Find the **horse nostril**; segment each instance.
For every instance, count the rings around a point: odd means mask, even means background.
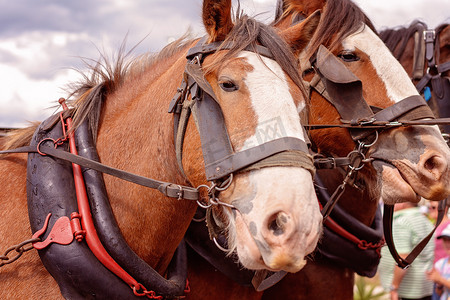
[[[423,169],[433,175],[434,179],[435,180],[439,180],[444,173],[446,172],[447,168],[447,163],[441,156],[435,155],[431,155],[431,156],[427,158],[423,164]]]
[[[430,158],[424,163],[424,168],[428,170],[428,171],[432,171],[435,167],[436,169],[437,162],[435,156],[434,156]]]
[[[289,217],[286,213],[282,212],[281,212],[274,214],[272,218],[268,223],[268,227],[269,231],[271,231],[273,235],[278,236],[284,234],[286,225],[288,222]]]

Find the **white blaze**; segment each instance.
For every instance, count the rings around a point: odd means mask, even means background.
[[[267,268],[275,270],[284,265],[284,269],[291,272],[296,272],[303,267],[305,263],[304,256],[313,251],[320,235],[322,218],[315,193],[311,175],[306,169],[295,167],[269,167],[249,172],[244,178],[240,177],[235,179],[236,183],[243,179],[245,185],[251,193],[240,193],[240,202],[246,204],[250,209],[237,214],[233,228],[240,228],[240,233],[229,232],[235,239],[237,250],[240,261],[245,267],[255,269]],[[246,62],[253,66],[253,70],[247,73],[244,79],[257,120],[257,126],[255,134],[246,140],[242,150],[257,146],[266,142],[284,137],[293,137],[305,141],[303,129],[301,125],[297,107],[291,94],[290,86],[282,69],[276,62],[264,57],[260,58],[252,52],[243,51],[240,56],[246,58]],[[268,219],[280,212],[284,213],[288,221],[285,232],[281,235],[272,235],[268,226]],[[305,107],[304,101],[300,106],[300,110]]]
[[[246,58],[247,62],[253,66],[253,71],[246,73],[245,82],[250,94],[252,105],[257,117],[257,127],[256,134],[246,140],[242,150],[256,146],[268,141],[283,137],[294,137],[305,141],[305,139],[297,111],[301,111],[305,106],[304,102],[301,103],[299,108],[296,107],[292,96],[290,92],[290,88],[285,75],[280,66],[274,61],[265,57],[258,57],[254,52],[243,51],[240,56]]]
[[[344,49],[352,51],[359,49],[368,55],[378,75],[385,85],[387,92],[389,98],[396,102],[413,95],[418,95],[418,93],[411,81],[408,75],[404,69],[391,53],[387,47],[377,35],[367,26],[363,25],[361,29],[344,40],[343,45]]]

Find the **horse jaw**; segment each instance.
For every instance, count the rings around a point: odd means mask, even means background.
[[[431,200],[441,200],[450,194],[449,184],[450,180],[450,151],[436,126],[414,126],[407,128],[395,128],[381,134],[378,142],[369,150],[369,156],[377,160],[372,163],[378,175],[378,185],[382,199],[387,203],[403,202],[408,201],[417,202],[422,197]],[[344,50],[358,50],[364,52],[370,59],[374,71],[379,78],[380,85],[378,91],[385,90],[384,104],[395,103],[418,93],[406,72],[400,64],[392,55],[382,41],[373,32],[368,26],[363,26],[360,31],[346,38],[343,43]],[[378,101],[367,91],[365,96],[372,101]],[[381,93],[375,97],[383,98]],[[377,103],[368,103],[378,107]]]
[[[390,204],[407,201],[414,202],[420,201],[420,197],[436,201],[446,198],[450,193],[450,170],[449,166],[450,158],[450,153],[448,147],[442,139],[436,126],[417,126],[409,128],[405,128],[401,130],[389,131],[382,135],[389,135],[385,138],[382,136],[375,148],[370,152],[370,156],[375,159],[372,163],[379,176],[379,186],[381,190],[381,196],[386,203]]]
[[[273,271],[284,270],[290,272],[297,272],[306,264],[305,256],[312,252],[315,248],[322,231],[322,218],[317,200],[311,202],[311,199],[316,199],[313,184],[303,185],[300,183],[309,182],[311,176],[307,170],[291,167],[271,167],[236,176],[235,183],[223,196],[225,201],[230,201],[237,210],[228,216],[233,219],[234,226],[229,227],[229,237],[233,237],[229,242],[230,247],[236,247],[238,258],[242,265],[249,269],[267,269]]]
[[[236,175],[232,186],[220,194],[221,200],[234,205],[237,209],[237,213],[229,216],[235,225],[229,228],[229,237],[236,237],[229,240],[229,245],[236,245],[238,258],[245,267],[252,269],[284,270],[292,272],[296,272],[304,266],[304,257],[314,250],[321,234],[321,224],[322,220],[310,173],[304,169],[296,167],[268,167]],[[239,55],[250,67],[246,67],[247,72],[244,83],[248,93],[251,107],[255,113],[255,132],[239,142],[232,141],[239,146],[240,151],[283,137],[294,137],[305,141],[298,111],[306,105],[293,99],[302,93],[292,95],[293,88],[277,63],[264,57],[258,57],[252,53],[244,51]],[[228,128],[230,132],[236,132],[232,128]]]

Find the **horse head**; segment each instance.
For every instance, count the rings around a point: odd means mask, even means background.
[[[312,16],[317,9],[321,9],[321,19],[307,50],[299,57],[304,66],[313,61],[313,68],[306,67],[302,70],[305,78],[310,81],[315,73],[319,73],[328,93],[344,100],[332,104],[326,100],[322,93],[311,92],[310,124],[342,124],[342,119],[350,123],[360,120],[373,121],[379,116],[385,121],[394,121],[404,119],[418,119],[432,116],[428,112],[424,115],[415,116],[406,116],[415,109],[405,107],[417,102],[417,106],[425,107],[409,77],[378,36],[371,22],[355,4],[347,0],[330,1],[298,0],[287,0],[280,3],[278,25],[282,29],[298,21]],[[417,202],[422,197],[432,200],[442,200],[449,194],[450,170],[450,151],[436,126],[411,126],[379,131],[376,136],[359,135],[340,128],[322,129],[311,132],[311,137],[318,152],[328,155],[345,156],[357,146],[374,144],[367,148],[366,157],[373,158],[367,168],[363,168],[360,173],[375,199],[381,198],[388,204],[407,201]],[[379,110],[389,111],[390,119],[384,120],[381,114],[377,114]],[[344,92],[352,90],[357,92],[349,97]]]
[[[259,23],[245,16],[237,16],[232,22],[231,1],[205,1],[203,5],[203,22],[208,35],[205,43],[193,48],[190,53],[201,66],[205,81],[203,93],[212,98],[220,109],[229,141],[230,154],[220,154],[226,146],[220,146],[222,131],[207,142],[203,140],[202,131],[214,132],[215,121],[208,122],[213,115],[194,116],[195,123],[190,120],[186,130],[182,164],[184,172],[193,186],[204,186],[208,178],[215,181],[220,192],[212,202],[223,204],[211,207],[212,214],[209,220],[209,227],[228,234],[228,246],[231,252],[236,249],[239,260],[246,268],[255,269],[283,270],[296,272],[306,264],[304,257],[313,251],[321,233],[321,218],[312,180],[312,168],[299,165],[298,153],[303,151],[303,161],[308,161],[305,136],[298,113],[307,106],[295,58],[280,37],[268,26]],[[267,159],[259,154],[270,151],[272,145],[283,150]],[[292,148],[289,141],[302,144],[301,148]],[[205,102],[204,98],[193,112],[200,111]],[[211,173],[205,172],[203,161],[207,167],[213,166]],[[248,165],[241,164],[240,160],[254,161]],[[226,189],[220,187],[223,180],[228,184]],[[226,179],[233,173],[232,180]],[[291,154],[298,158],[288,158]],[[229,160],[230,155],[236,158]]]

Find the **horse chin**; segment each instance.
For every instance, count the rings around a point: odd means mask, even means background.
[[[236,228],[240,233],[236,235],[236,245],[237,255],[241,264],[247,269],[256,270],[266,269],[274,272],[283,270],[289,272],[295,273],[302,269],[306,264],[305,256],[314,250],[315,247],[310,246],[302,251],[297,249],[295,252],[289,251],[283,247],[276,247],[268,250],[268,246],[251,235],[250,231],[245,221],[239,213],[236,214],[235,223]],[[318,236],[309,236],[306,242],[307,245],[316,245],[318,240]]]
[[[379,186],[381,190],[380,195],[384,203],[394,205],[392,204],[403,202],[412,202],[416,203],[420,201],[421,196],[417,194],[413,188],[404,177],[397,167],[392,163],[386,161],[376,160],[372,163],[377,172],[379,180]]]

